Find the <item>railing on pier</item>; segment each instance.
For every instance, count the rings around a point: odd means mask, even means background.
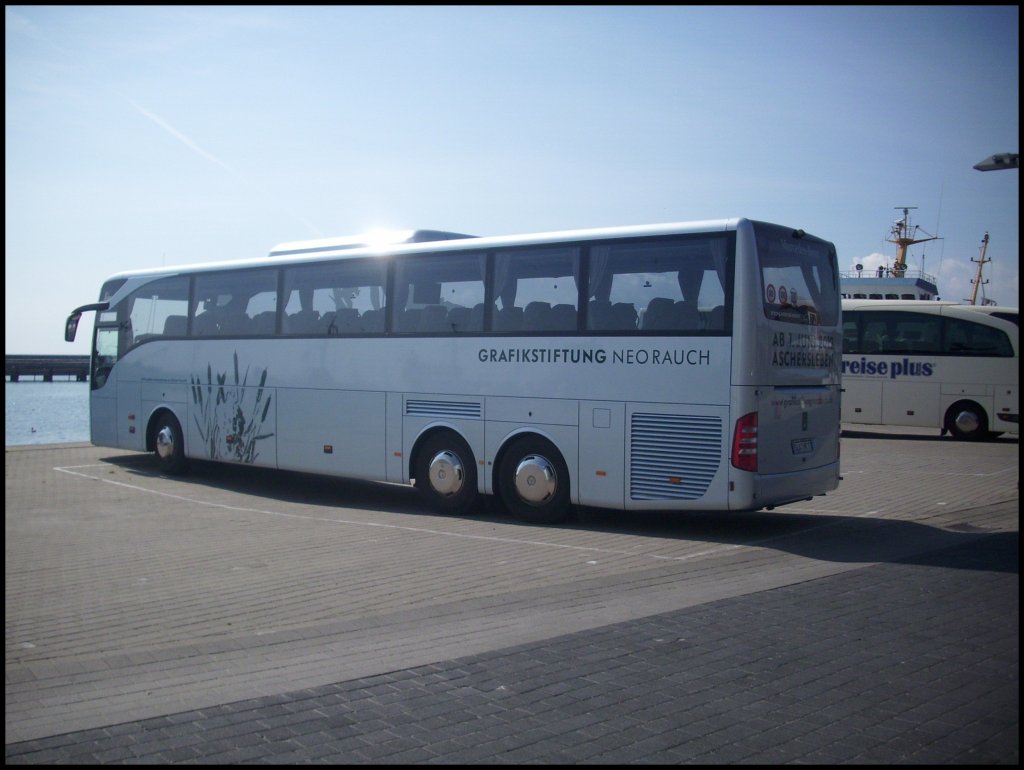
[[[843,279],[853,280],[858,279],[882,279],[903,278],[921,280],[934,284],[937,280],[935,276],[926,273],[922,270],[912,269],[905,269],[899,276],[891,267],[883,267],[872,270],[872,269],[840,271],[840,277]]]
[[[89,372],[89,357],[73,355],[19,355],[5,354],[5,376],[12,382],[17,382],[20,377],[42,377],[44,382],[52,382],[55,376],[64,376],[73,377],[80,382],[87,381]]]

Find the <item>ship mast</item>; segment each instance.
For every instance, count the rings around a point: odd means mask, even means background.
[[[937,239],[938,235],[925,238],[916,238],[918,226],[911,226],[909,211],[918,207],[903,207],[897,206],[896,209],[902,209],[904,215],[902,219],[895,222],[892,228],[891,237],[886,240],[897,245],[897,254],[892,269],[893,276],[899,278],[904,276],[907,266],[907,251],[908,247],[915,244]]]
[[[976,305],[978,290],[981,285],[988,283],[988,280],[982,281],[982,275],[983,267],[986,262],[991,262],[991,259],[986,259],[985,256],[989,239],[989,234],[987,231],[982,240],[980,258],[976,260],[972,258],[971,262],[976,262],[978,265],[975,278],[972,282],[973,286],[972,296],[970,300],[970,305]]]

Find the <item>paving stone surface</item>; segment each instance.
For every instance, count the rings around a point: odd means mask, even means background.
[[[5,579],[5,759],[8,764],[228,764],[269,763],[438,764],[787,763],[1017,764],[1019,759],[1019,488],[1017,440],[968,445],[898,430],[843,438],[844,482],[836,494],[781,511],[719,516],[628,515],[589,511],[562,528],[529,527],[492,511],[452,519],[428,514],[410,489],[206,465],[181,480],[161,477],[144,456],[74,444],[6,452]]]

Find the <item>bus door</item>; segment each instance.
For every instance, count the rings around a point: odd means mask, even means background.
[[[113,369],[118,357],[120,333],[120,325],[115,321],[116,311],[102,311],[98,316],[93,341],[92,370],[90,377],[90,437],[93,444],[100,446],[118,447],[117,428],[117,394],[116,377],[111,378]]]

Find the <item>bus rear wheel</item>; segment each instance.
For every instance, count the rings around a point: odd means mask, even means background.
[[[415,486],[431,507],[443,513],[457,515],[468,513],[478,499],[476,462],[471,449],[465,440],[456,433],[447,430],[430,435],[416,453],[414,472]]]
[[[504,453],[498,469],[498,492],[503,502],[512,514],[521,519],[533,524],[554,524],[563,521],[569,515],[570,505],[569,472],[563,458],[551,442],[538,436],[527,436],[514,441]]]
[[[978,404],[968,401],[958,402],[951,406],[946,415],[946,426],[955,439],[961,440],[977,441],[988,437],[988,424],[984,411]]]
[[[182,430],[176,417],[171,412],[164,412],[156,421],[154,436],[154,453],[161,471],[170,475],[180,475],[186,471],[186,459],[184,449],[184,439]]]

